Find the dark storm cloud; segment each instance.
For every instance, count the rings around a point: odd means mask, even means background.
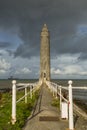
[[[0,53],[0,56],[2,56],[2,53]]]
[[[82,53],[79,57],[78,59],[81,60],[87,60],[87,53]]]
[[[11,45],[11,43],[7,42],[0,42],[0,48],[9,48]]]
[[[87,42],[87,38],[83,39],[79,38],[81,40],[75,41],[75,40],[77,28],[80,24],[87,24],[87,0],[74,0],[76,1],[70,0],[35,0],[37,1],[33,0],[31,1],[29,0],[0,0],[0,27],[3,28],[7,29],[10,28],[14,28],[15,26],[19,28],[19,37],[22,39],[23,43],[23,44],[18,47],[14,54],[16,58],[18,56],[24,57],[28,57],[35,56],[39,55],[40,45],[40,32],[42,27],[44,23],[47,23],[51,36],[51,54],[54,55],[68,53],[74,54],[75,53],[81,53],[83,57],[85,52],[86,54]],[[83,40],[84,42],[84,47],[83,44]]]
[[[8,51],[9,56],[14,56],[14,51],[10,50],[11,49],[6,49],[7,53]]]

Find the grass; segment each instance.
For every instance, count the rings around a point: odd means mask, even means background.
[[[57,107],[58,107],[59,109],[60,103],[59,99],[54,98],[51,103],[52,106]]]
[[[28,95],[28,102],[25,104],[23,99],[21,102],[17,103],[17,120],[14,126],[13,124],[12,126],[11,121],[11,116],[12,102],[11,104],[12,100],[12,96],[11,93],[6,93],[0,94],[0,130],[21,130],[24,125],[27,118],[27,116],[28,118],[30,114],[34,105],[35,101],[38,97],[39,93],[39,91],[37,91],[33,94],[33,98],[31,99]],[[17,98],[18,98],[22,96],[24,92],[22,91],[20,91],[16,94],[18,95]]]
[[[75,102],[77,106],[87,113],[87,104],[84,104],[86,103],[82,101],[77,99],[74,99],[74,104]]]

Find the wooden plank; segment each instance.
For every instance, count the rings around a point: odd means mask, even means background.
[[[59,117],[57,116],[40,116],[39,119],[39,121],[59,121]]]

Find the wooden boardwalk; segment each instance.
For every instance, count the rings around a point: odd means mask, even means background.
[[[60,113],[58,109],[59,108],[54,107],[51,105],[53,97],[51,93],[49,91],[45,84],[43,84],[41,88],[41,90],[40,95],[35,108],[32,113],[31,118],[30,116],[24,128],[22,129],[25,130],[66,130],[67,127],[68,129],[68,121],[64,121],[60,120]]]

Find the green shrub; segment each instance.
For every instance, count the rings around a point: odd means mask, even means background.
[[[34,93],[32,99],[29,97],[28,96],[28,101],[25,105],[25,101],[23,99],[21,102],[17,103],[17,120],[14,126],[13,124],[12,126],[11,121],[11,113],[12,109],[11,111],[12,107],[12,95],[8,93],[2,94],[2,107],[0,107],[0,130],[21,130],[21,129],[24,125],[26,120],[29,116],[30,115],[35,102],[36,98],[38,98],[39,91],[38,91]],[[19,91],[17,95],[18,95],[17,99],[19,99],[22,95],[23,97],[23,91]]]
[[[60,106],[59,99],[53,99],[51,105],[57,107],[59,107]]]
[[[2,98],[2,93],[0,91],[0,101]]]

